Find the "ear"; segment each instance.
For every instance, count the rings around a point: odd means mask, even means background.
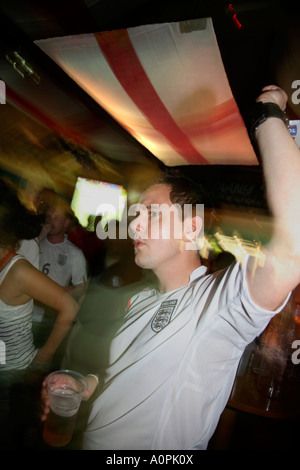
[[[183,234],[183,238],[185,242],[196,242],[197,238],[200,234],[203,223],[203,222],[201,217],[196,215],[196,216],[191,217],[187,217],[184,221]]]
[[[64,224],[65,231],[67,231],[71,228],[72,224],[72,219],[70,217],[66,217]]]

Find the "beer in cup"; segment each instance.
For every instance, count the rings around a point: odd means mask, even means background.
[[[46,444],[53,447],[61,447],[66,445],[71,441],[76,421],[77,413],[84,393],[87,388],[87,382],[84,376],[76,372],[68,370],[60,370],[51,373],[47,378],[47,388],[50,404],[50,412],[45,423],[43,433],[43,439]]]

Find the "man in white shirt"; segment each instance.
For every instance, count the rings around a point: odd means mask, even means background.
[[[45,273],[49,277],[60,285],[70,290],[70,285],[77,286],[87,283],[87,278],[86,261],[82,251],[76,246],[68,240],[66,233],[72,222],[71,217],[63,205],[58,203],[47,209],[46,216],[46,223],[51,225],[51,229],[48,233],[44,240],[40,241],[40,270]]]
[[[48,207],[46,211],[45,229],[47,227],[47,235],[40,242],[39,269],[67,291],[76,299],[78,303],[81,303],[86,289],[87,276],[86,261],[82,251],[75,245],[68,240],[66,233],[73,221],[68,205],[57,196]],[[35,305],[34,316],[35,321],[34,328],[35,342],[37,346],[43,343],[52,327],[54,319],[52,311],[39,304]],[[63,349],[61,348],[57,357],[63,354]]]
[[[272,240],[265,252],[264,266],[257,266],[254,259],[246,258],[242,264],[236,263],[224,270],[207,275],[196,250],[186,250],[186,246],[196,239],[201,228],[201,219],[194,213],[183,222],[178,213],[174,212],[174,227],[182,226],[182,236],[171,230],[170,236],[166,236],[167,227],[160,212],[155,210],[156,206],[195,203],[188,190],[182,200],[181,193],[171,180],[151,186],[142,195],[140,215],[131,224],[134,235],[135,262],[144,269],[151,269],[157,277],[159,288],[144,291],[132,298],[123,325],[117,333],[111,345],[111,356],[105,386],[93,405],[82,445],[86,449],[120,450],[159,449],[205,449],[217,425],[219,417],[227,403],[240,359],[246,346],[263,330],[275,313],[281,311],[290,293],[300,283],[300,205],[300,165],[299,152],[283,121],[287,97],[282,90],[272,86],[264,89],[257,101],[264,103],[253,121],[253,133],[263,161],[269,203],[274,219]],[[94,392],[97,382],[95,376],[88,376],[89,387],[88,396]]]

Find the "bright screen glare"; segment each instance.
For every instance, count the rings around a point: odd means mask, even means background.
[[[87,228],[90,224],[90,218],[95,216],[102,215],[101,223],[104,227],[109,221],[114,219],[120,221],[126,204],[127,193],[123,186],[105,182],[79,177],[78,176],[71,204],[71,208],[82,226]]]

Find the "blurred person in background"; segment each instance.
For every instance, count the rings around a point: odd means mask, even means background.
[[[22,445],[15,436],[16,432],[21,433],[22,429],[22,416],[25,417],[26,407],[22,410],[22,415],[18,417],[19,399],[13,400],[14,394],[19,391],[24,404],[25,395],[22,386],[26,381],[30,380],[30,374],[40,370],[44,375],[46,366],[50,367],[51,361],[55,352],[72,325],[76,317],[78,309],[78,304],[63,288],[39,271],[23,256],[17,253],[20,239],[29,239],[32,234],[32,224],[34,216],[28,213],[19,201],[17,196],[9,185],[1,181],[0,186],[0,330],[0,336],[2,351],[0,366],[0,399],[1,427],[0,446],[7,442],[10,447]],[[56,320],[44,344],[37,350],[33,340],[32,327],[33,300],[40,302],[56,311]],[[15,432],[14,437],[11,441],[11,432]]]
[[[43,217],[44,218],[45,213],[48,207],[52,205],[54,203],[58,196],[55,190],[51,188],[44,187],[38,191],[35,197],[35,201],[34,202],[36,213]]]
[[[50,278],[68,290],[72,290],[70,286],[78,286],[85,285],[87,281],[87,277],[86,260],[81,250],[68,240],[67,232],[73,222],[73,215],[71,210],[67,203],[60,198],[58,196],[53,203],[47,207],[45,215],[45,221],[50,227],[46,236],[40,243],[40,270],[46,274]]]
[[[87,269],[89,278],[99,275],[104,269],[105,257],[106,257],[104,240],[99,238],[96,233],[96,226],[103,216],[89,216],[87,228],[84,228],[78,221],[70,227],[67,233],[69,241],[82,250],[87,262]]]
[[[81,304],[86,291],[87,283],[87,267],[86,260],[81,249],[69,241],[67,233],[70,227],[74,222],[75,218],[67,201],[57,195],[50,200],[45,208],[45,224],[49,228],[46,236],[40,242],[40,271],[47,275],[51,279],[61,286]],[[53,326],[55,319],[55,312],[48,306],[39,305],[43,316],[39,326],[35,330],[36,337],[39,344],[45,340]],[[55,363],[60,363],[60,357],[64,354],[65,340],[56,352]]]

